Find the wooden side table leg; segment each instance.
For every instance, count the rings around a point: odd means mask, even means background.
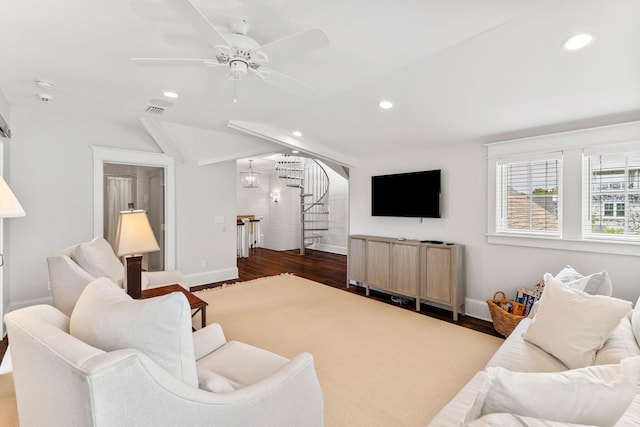
[[[202,327],[203,329],[206,325],[206,306],[203,306],[201,310],[201,315]]]

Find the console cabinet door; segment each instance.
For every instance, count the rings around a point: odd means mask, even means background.
[[[367,241],[367,283],[374,287],[384,289],[389,289],[390,285],[390,244],[387,242]]]
[[[348,260],[349,270],[349,279],[359,282],[364,283],[367,281],[366,274],[366,268],[367,264],[366,259],[366,239],[350,238],[350,244]]]
[[[390,289],[396,291],[400,294],[408,296],[418,296],[419,271],[419,259],[420,247],[417,245],[395,244],[391,244],[391,276]]]
[[[426,266],[425,270],[426,276],[423,282],[423,288],[421,294],[430,300],[450,304],[452,303],[452,262],[451,257],[452,251],[448,249],[443,249],[432,247],[426,247]]]

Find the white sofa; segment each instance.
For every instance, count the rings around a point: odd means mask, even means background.
[[[69,317],[77,300],[87,284],[99,277],[107,277],[122,286],[125,273],[124,265],[120,261],[107,241],[101,237],[97,237],[89,242],[77,244],[59,251],[47,257],[49,277],[52,293],[53,305]],[[188,287],[181,273],[177,270],[168,270],[164,271],[142,273],[142,290],[171,284],[178,284],[188,290]]]
[[[486,369],[476,374],[456,396],[444,407],[428,425],[430,427],[452,427],[465,426],[475,418],[468,419],[474,410],[474,405],[478,405],[479,396],[487,390],[490,375],[489,371],[496,371],[495,367],[501,367],[515,373],[568,373],[572,372],[567,365],[538,346],[524,339],[524,336],[534,320],[530,317],[521,321],[486,365]],[[626,360],[636,359],[640,354],[640,348],[637,340],[640,329],[640,309],[637,302],[635,309],[614,324],[613,332],[596,353],[593,365],[601,367],[612,366]],[[640,426],[640,395],[637,390],[637,382],[635,382],[630,396],[631,402],[622,416],[615,424],[616,427]],[[512,425],[505,417],[502,421],[472,424],[474,425],[509,426],[539,426],[574,425],[539,419],[514,419]],[[599,314],[596,310],[591,313],[592,319],[597,319]],[[540,306],[542,310],[547,291],[546,289]],[[560,332],[552,329],[547,332],[552,335]],[[562,326],[563,322],[556,322],[558,331]],[[595,404],[595,407],[607,404],[603,401]],[[571,399],[579,400],[580,396],[575,395]],[[607,407],[596,408],[606,412]],[[571,346],[571,341],[567,340],[566,345]],[[567,318],[572,315],[569,308]],[[566,401],[567,406],[575,403]],[[554,398],[552,391],[549,397]],[[553,413],[549,418],[553,420]],[[501,414],[490,414],[497,416]]]
[[[133,300],[108,279],[98,279],[86,287],[71,318],[49,305],[32,306],[8,313],[5,317],[10,343],[19,418],[21,427],[39,426],[226,426],[321,427],[323,423],[323,399],[311,355],[303,352],[290,360],[262,349],[238,342],[227,342],[219,324],[210,325],[192,334],[189,305],[183,294],[177,293],[145,300]]]

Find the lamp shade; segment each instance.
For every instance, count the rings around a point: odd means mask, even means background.
[[[160,250],[159,246],[149,223],[148,219],[144,210],[133,210],[120,212],[116,231],[115,248],[117,256],[121,256],[146,253]]]
[[[0,176],[0,217],[21,217],[26,215],[24,210],[12,191],[4,179],[4,178]]]

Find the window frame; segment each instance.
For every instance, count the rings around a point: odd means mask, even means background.
[[[562,208],[562,188],[561,184],[562,170],[562,152],[557,152],[540,155],[523,157],[522,156],[512,157],[505,157],[497,159],[496,166],[496,190],[498,194],[496,197],[496,234],[503,235],[514,235],[548,237],[559,237],[562,232],[562,218],[561,214]],[[531,174],[531,168],[535,163],[557,161],[557,174],[555,178],[557,190],[557,230],[542,230],[509,228],[508,222],[510,217],[501,215],[499,213],[508,212],[508,203],[509,199],[507,187],[509,186],[505,180],[508,175],[508,166],[527,165],[528,173]],[[532,190],[530,195],[524,194],[525,197],[533,198],[534,194]],[[528,202],[531,208],[534,202],[531,200]],[[533,182],[529,181],[527,185],[531,186]],[[531,175],[526,178],[532,180]]]
[[[591,184],[583,179],[584,166],[583,161],[584,154],[588,152],[601,152],[640,151],[640,121],[590,128],[495,142],[484,144],[487,148],[487,229],[486,234],[488,243],[565,250],[640,256],[640,242],[618,239],[585,238],[583,231],[585,219],[582,194],[590,190],[584,186]],[[555,152],[562,152],[562,176],[559,182],[559,190],[562,194],[561,211],[561,232],[560,236],[535,235],[520,233],[498,233],[496,212],[497,208],[496,167],[501,158],[533,158],[548,155]]]

